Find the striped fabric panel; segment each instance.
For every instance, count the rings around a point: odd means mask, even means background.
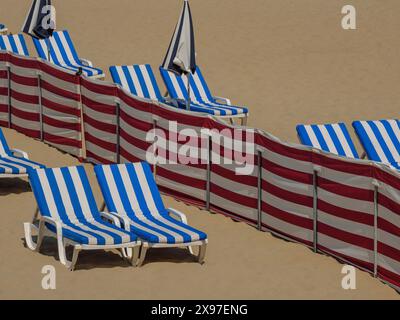
[[[3,57],[7,56],[5,55],[7,54],[4,54],[0,55],[0,126],[7,127],[9,118],[8,114],[8,110],[9,96],[8,98],[9,91],[9,87],[8,80],[9,70],[5,62],[1,61]]]
[[[400,120],[381,120],[379,121],[357,121],[352,124],[370,160],[376,161],[392,165],[400,170]]]
[[[34,170],[29,173],[33,190],[42,215],[50,217],[62,224],[63,232],[63,236],[79,243],[93,245],[112,245],[130,242],[136,240],[135,235],[131,234],[126,231],[104,221],[100,217],[95,200],[90,187],[88,179],[83,167],[76,167]],[[48,227],[54,231],[54,227],[48,225]]]
[[[203,233],[172,218],[168,214],[164,206],[149,165],[145,163],[139,163],[135,164],[116,165],[106,166],[96,166],[95,171],[108,209],[112,212],[128,217],[132,225],[132,231],[145,240],[157,243],[187,243],[200,240],[204,240],[207,236]]]
[[[0,157],[7,156],[10,154],[10,150],[7,142],[4,135],[3,131],[0,128]]]
[[[29,54],[25,40],[23,35],[21,34],[17,34],[13,35],[4,35],[0,36],[0,50],[3,50],[15,53],[24,56],[29,56]]]
[[[248,109],[243,107],[229,106],[222,104],[217,103],[214,101],[203,101],[199,90],[195,82],[191,78],[191,110],[197,112],[201,112],[210,114],[215,115],[224,116],[244,114],[248,113]],[[160,68],[161,75],[165,83],[170,96],[174,99],[187,100],[188,96],[187,87],[187,76],[183,75],[179,76],[167,70]],[[186,108],[185,104],[182,103],[181,107]]]
[[[336,124],[314,125],[301,125],[297,126],[297,131],[301,141],[305,145],[310,146],[345,157],[358,159],[359,157],[354,144],[344,123],[338,123]]]
[[[48,41],[50,41],[50,61],[55,64],[71,71],[76,72],[81,68],[84,75],[89,77],[101,75],[103,74],[103,71],[97,68],[90,67],[88,66],[84,66],[79,58],[69,34],[67,30],[62,31],[54,32],[52,37],[49,38],[49,40],[44,39],[40,40],[35,38],[33,38],[34,43],[40,58],[48,61]]]
[[[110,66],[110,72],[115,83],[120,85],[134,95],[142,98],[146,98],[152,100],[162,102],[164,101],[156,81],[154,74],[150,65],[146,64],[144,65],[122,66]]]

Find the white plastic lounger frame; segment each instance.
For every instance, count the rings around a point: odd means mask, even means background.
[[[0,29],[0,35],[6,35],[8,33],[8,29],[5,27],[4,27]]]
[[[95,167],[96,176],[100,185],[106,205],[109,210],[111,215],[120,220],[127,231],[135,232],[142,241],[141,253],[138,262],[138,266],[142,265],[145,259],[148,248],[188,248],[189,252],[193,255],[192,246],[199,246],[199,251],[197,257],[198,262],[202,264],[204,262],[208,240],[207,235],[189,226],[185,215],[177,210],[165,208],[153,177],[150,167],[147,163],[138,163],[134,164],[106,165]]]
[[[118,249],[121,253],[123,258],[128,260],[132,265],[136,266],[140,250],[141,242],[137,240],[137,236],[122,229],[118,219],[109,214],[98,211],[86,174],[83,167],[71,167],[54,169],[36,170],[30,172],[30,182],[38,204],[38,208],[31,223],[24,223],[24,227],[26,243],[29,249],[39,252],[44,237],[49,236],[57,239],[58,250],[60,262],[70,270],[74,271],[80,250],[109,250]],[[65,248],[70,245],[74,247],[72,261],[67,260]],[[37,242],[33,240],[33,231],[37,232]]]

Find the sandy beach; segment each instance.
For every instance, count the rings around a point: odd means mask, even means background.
[[[350,127],[352,120],[386,119],[399,117],[400,49],[400,3],[396,0],[353,0],[352,4],[357,8],[357,30],[346,31],[341,28],[341,8],[348,2],[339,0],[190,0],[196,33],[198,61],[215,95],[230,97],[235,104],[244,104],[251,110],[249,125],[263,129],[287,141],[297,142],[295,126],[301,123],[329,123],[343,121]],[[57,248],[52,240],[47,242],[41,255],[24,248],[23,222],[31,221],[36,205],[27,180],[3,178],[0,182],[1,221],[0,226],[0,299],[311,299],[400,299],[399,294],[365,272],[357,270],[357,289],[346,291],[341,286],[343,265],[332,258],[317,254],[299,244],[290,243],[219,215],[214,215],[164,196],[165,204],[186,213],[191,224],[207,233],[210,240],[205,266],[198,265],[184,250],[152,250],[143,268],[132,268],[112,252],[85,252],[81,254],[77,272],[70,273],[58,262]],[[161,64],[182,6],[181,0],[84,0],[53,0],[57,10],[57,29],[69,29],[81,57],[88,58],[105,71],[110,82],[108,67],[112,65],[150,63],[155,69]],[[76,159],[42,143],[26,137],[12,130],[3,129],[11,146],[28,152],[31,159],[51,167],[78,165]],[[31,0],[1,0],[0,20],[14,33],[19,32]],[[57,272],[57,290],[43,291],[41,270],[44,265],[53,265]],[[86,168],[99,205],[102,199],[90,164]],[[28,41],[31,54],[35,52],[32,43]]]

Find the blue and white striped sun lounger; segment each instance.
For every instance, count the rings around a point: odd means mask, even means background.
[[[44,166],[38,163],[29,160],[28,154],[26,152],[16,149],[11,150],[8,145],[3,133],[0,128],[0,178],[23,177],[27,176],[27,175],[31,169],[35,169],[44,168]]]
[[[162,96],[156,81],[154,74],[150,65],[146,64],[144,65],[122,66],[110,66],[110,72],[114,82],[115,83],[121,86],[132,94],[141,98],[144,98],[159,102],[165,103],[166,101]]]
[[[375,161],[391,165],[400,170],[400,120],[381,120],[379,121],[354,121],[353,126],[360,141],[364,148],[369,159]]]
[[[345,157],[358,159],[359,157],[354,144],[344,123],[339,123],[335,124],[315,125],[297,125],[297,131],[302,144],[336,154]]]
[[[207,243],[207,235],[189,226],[185,215],[173,209],[166,209],[164,205],[149,165],[146,163],[138,163],[136,164],[110,165],[98,166],[95,167],[96,175],[102,191],[106,206],[110,212],[114,212],[116,216],[123,222],[125,226],[130,226],[130,230],[139,236],[143,241],[142,249],[138,265],[142,264],[145,258],[148,247],[156,248],[177,247],[188,247],[191,253],[191,246],[200,246],[198,259],[201,264],[204,260]],[[171,215],[177,217],[180,221],[171,217]]]
[[[190,111],[193,111],[205,113],[227,118],[240,117],[247,118],[248,113],[248,109],[244,107],[240,107],[232,106],[230,100],[225,98],[217,97],[213,97],[206,83],[199,67],[197,67],[196,72],[190,77],[191,101]],[[186,108],[185,102],[188,98],[187,85],[187,76],[183,75],[181,76],[160,67],[161,74],[167,88],[169,94],[172,99],[182,100],[182,106]]]
[[[81,68],[83,75],[97,79],[104,78],[105,76],[102,70],[97,68],[94,68],[91,62],[85,59],[81,59],[79,58],[69,34],[65,29],[64,31],[60,31],[54,32],[52,37],[49,38],[50,44],[50,61],[55,64],[63,68],[76,72]],[[36,49],[40,58],[48,61],[48,40],[45,39],[41,40],[34,38],[33,39]]]
[[[29,56],[28,48],[27,47],[23,34],[17,34],[13,35],[0,35],[0,50],[8,51],[17,54],[24,56]]]
[[[31,185],[39,208],[40,216],[35,215],[34,221],[39,220],[38,240],[35,244],[32,238],[32,229],[36,228],[32,223],[25,223],[25,236],[29,249],[39,251],[44,236],[52,236],[57,239],[60,262],[68,268],[73,271],[80,250],[115,249],[130,249],[132,262],[135,266],[141,244],[137,240],[137,236],[103,219],[119,222],[108,214],[99,212],[83,166],[76,167],[32,170],[29,175]],[[68,244],[74,246],[74,251],[72,261],[68,261],[65,255],[65,248]]]

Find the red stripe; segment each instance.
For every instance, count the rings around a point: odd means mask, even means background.
[[[82,148],[82,142],[78,140],[64,137],[58,136],[48,133],[44,132],[44,140],[47,142],[56,144],[61,145],[74,147],[78,148]]]
[[[357,246],[364,249],[373,250],[374,246],[374,240],[366,237],[347,232],[320,222],[318,222],[318,232],[324,234],[333,238],[352,245]]]
[[[394,173],[389,173],[385,171],[382,169],[374,167],[375,171],[375,177],[382,182],[400,191],[400,178],[398,174],[397,175]]]
[[[378,241],[378,252],[383,255],[392,259],[399,262],[400,264],[400,249],[396,248],[382,242]]]
[[[181,155],[176,153],[169,150],[164,150],[166,149],[159,146],[158,145],[155,151],[156,155],[160,161],[165,161],[166,163],[170,162],[171,165],[180,164],[187,166],[187,167],[201,169],[205,170],[207,169],[207,165],[206,163],[202,163],[202,158],[201,160],[200,156],[197,158],[190,157],[186,155]]]
[[[120,115],[121,119],[129,125],[133,127],[142,131],[146,132],[146,133],[154,128],[152,123],[148,123],[139,119],[137,119],[133,117],[126,113],[121,109]]]
[[[161,108],[154,104],[152,109],[154,114],[166,120],[171,121],[175,121],[179,123],[179,125],[186,125],[193,126],[201,128],[205,126],[208,121],[208,117],[206,116],[200,117],[202,116],[197,116],[186,114],[181,111],[174,111],[177,109],[173,107],[165,107]]]
[[[288,223],[305,229],[312,230],[313,230],[313,222],[311,219],[292,214],[277,208],[268,204],[263,201],[262,204],[262,214],[272,216],[278,219]]]
[[[399,290],[400,288],[400,275],[391,271],[388,270],[381,266],[378,266],[378,272],[379,278],[399,288],[396,289]]]
[[[215,194],[224,199],[229,199],[229,201],[240,204],[240,205],[254,209],[257,209],[258,205],[258,201],[256,198],[252,198],[239,193],[233,192],[235,191],[228,190],[212,182],[211,181],[211,186],[210,190],[211,194]],[[236,191],[240,192],[240,189]]]
[[[176,199],[183,201],[188,204],[196,206],[199,206],[201,210],[203,208],[205,204],[205,199],[199,199],[194,197],[196,196],[187,195],[178,191],[169,189],[169,188],[163,186],[159,186],[159,188],[160,192],[169,196],[173,196]]]
[[[11,73],[11,80],[16,83],[27,86],[38,87],[38,79],[37,77],[33,77],[21,76],[14,73]]]
[[[266,170],[280,177],[281,177],[301,183],[311,185],[313,185],[313,175],[311,174],[305,173],[281,166],[264,158],[262,160],[262,167]]]
[[[130,144],[138,148],[146,151],[151,145],[150,143],[143,141],[137,138],[130,135],[122,129],[120,129],[120,137],[127,141]]]
[[[7,96],[8,98],[8,87],[0,87],[0,95],[3,96]]]
[[[118,95],[121,100],[126,104],[128,108],[136,109],[140,111],[149,112],[147,113],[152,113],[152,108],[156,106],[151,103],[140,101],[131,96],[128,96],[123,90],[119,89],[118,90]]]
[[[318,245],[318,250],[319,250],[328,254],[332,256],[336,256],[337,259],[342,262],[346,263],[350,263],[354,265],[370,271],[372,272],[374,270],[374,266],[373,263],[366,262],[343,254],[330,249],[321,245]]]
[[[198,189],[202,190],[206,190],[206,181],[192,177],[191,177],[171,171],[170,171],[166,168],[158,164],[157,169],[157,175],[165,178],[172,181],[176,182],[177,184],[189,186]]]
[[[29,58],[23,58],[19,56],[15,55],[9,55],[9,60],[10,64],[24,68],[31,69],[35,69],[40,70],[40,64],[37,60]]]
[[[64,98],[64,99],[68,99],[73,100],[79,102],[80,100],[80,95],[76,93],[69,91],[63,89],[55,86],[46,81],[42,80],[42,88],[52,93],[60,96]]]
[[[263,228],[262,231],[269,231],[273,233],[274,235],[279,237],[280,236],[290,239],[293,241],[298,242],[304,244],[309,247],[313,247],[313,242],[300,238],[299,238],[276,229],[264,223],[261,224]]]
[[[8,105],[2,104],[0,104],[0,113],[7,113],[8,115]]]
[[[100,95],[109,96],[113,96],[118,97],[117,86],[113,85],[107,85],[99,82],[95,83],[82,77],[81,81],[81,85],[88,90],[98,94]]]
[[[116,115],[116,106],[114,105],[109,105],[97,102],[90,99],[84,96],[82,96],[82,102],[86,107],[98,112],[110,115]]]
[[[129,162],[135,163],[136,162],[140,162],[143,160],[139,158],[138,158],[129,152],[127,151],[121,146],[120,149],[120,155],[126,159]]]
[[[253,176],[243,175],[237,175],[234,170],[233,172],[225,167],[216,164],[212,164],[211,166],[211,170],[212,174],[216,174],[222,177],[230,180],[236,183],[249,186],[252,187],[257,187],[258,182],[258,178]]]
[[[8,127],[8,121],[4,121],[0,120],[0,126],[3,127]]]
[[[45,63],[40,63],[40,69],[44,72],[58,79],[62,79],[64,81],[74,84],[79,84],[79,77],[74,74],[68,73],[67,72],[63,70],[59,70]]]
[[[21,133],[26,134],[24,135],[37,139],[41,138],[40,137],[40,131],[36,130],[33,130],[20,127],[12,123],[11,128]]]
[[[0,70],[0,79],[8,79],[8,71],[6,70]]]
[[[334,205],[324,201],[318,198],[318,209],[324,212],[333,216],[341,218],[370,226],[374,226],[374,216],[365,212],[356,211],[347,209],[343,207]]]
[[[33,104],[37,105],[39,102],[39,97],[37,96],[30,95],[21,93],[13,90],[12,88],[11,91],[11,96],[12,98],[24,103]]]
[[[79,123],[73,123],[65,122],[61,120],[55,119],[51,117],[44,115],[43,116],[43,122],[48,125],[58,128],[62,129],[62,130],[66,129],[75,131],[80,132],[81,130],[81,124]]]
[[[374,196],[374,191],[355,187],[354,186],[350,186],[326,179],[327,178],[318,177],[318,187],[334,194],[343,196],[343,197],[365,201],[373,202]]]
[[[117,126],[114,124],[110,124],[99,121],[92,118],[86,114],[84,114],[84,121],[93,127],[101,131],[111,133],[109,134],[116,135],[117,131]]]
[[[81,113],[79,109],[71,108],[73,107],[65,106],[60,104],[42,97],[42,102],[43,106],[47,108],[55,111],[61,113],[63,113],[67,115],[71,115],[77,118],[80,118]]]
[[[40,120],[40,116],[38,113],[34,113],[20,110],[15,107],[14,106],[11,110],[12,115],[13,115],[19,118],[30,121],[39,122]]]
[[[86,155],[87,153],[87,158],[92,158],[98,162],[98,163],[105,164],[110,165],[108,164],[113,164],[114,162],[108,160],[104,158],[103,158],[87,149]]]
[[[262,182],[262,187],[263,191],[267,192],[282,199],[290,202],[308,207],[313,208],[313,197],[300,194],[285,190],[269,183],[265,181]]]
[[[117,147],[118,146],[114,143],[108,142],[95,137],[88,132],[85,132],[85,134],[86,140],[108,151],[116,153]]]
[[[379,193],[378,198],[378,203],[386,208],[395,214],[400,216],[400,203],[398,203],[392,199],[389,198],[385,195],[381,193]]]

